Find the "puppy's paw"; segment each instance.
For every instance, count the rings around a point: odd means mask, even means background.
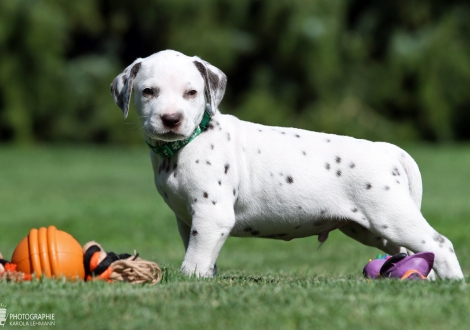
[[[196,265],[192,266],[187,263],[185,261],[181,267],[181,272],[185,275],[190,277],[194,276],[200,278],[210,278],[216,275],[217,271],[216,266],[205,269]]]

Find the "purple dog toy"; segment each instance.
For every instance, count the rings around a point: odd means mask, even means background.
[[[387,278],[412,279],[425,279],[431,270],[434,262],[434,254],[431,252],[422,252],[409,256],[405,253],[400,253],[393,256],[385,256],[383,259],[380,254],[377,259],[372,260],[364,267],[363,274],[367,279]]]

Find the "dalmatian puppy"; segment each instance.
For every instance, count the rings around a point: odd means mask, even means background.
[[[217,109],[224,95],[227,79],[222,71],[198,57],[189,57],[173,50],[165,50],[144,58],[137,59],[115,78],[111,85],[111,91],[116,103],[127,118],[132,91],[134,91],[134,105],[142,124],[145,140],[149,146],[156,187],[176,216],[179,231],[186,250],[181,269],[184,274],[211,278],[216,272],[216,260],[227,236],[264,238],[286,240],[317,235],[320,242],[324,242],[331,231],[336,229],[366,245],[378,248],[389,254],[429,251],[435,254],[434,270],[441,279],[463,279],[463,274],[451,242],[431,227],[421,213],[422,183],[418,166],[406,152],[394,145],[292,128],[266,126],[240,120],[234,116],[221,114]]]

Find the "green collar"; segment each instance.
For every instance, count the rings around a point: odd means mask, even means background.
[[[200,124],[198,126],[193,133],[189,138],[183,140],[179,140],[171,142],[167,142],[161,145],[157,146],[153,146],[147,142],[146,138],[145,141],[149,148],[153,150],[157,154],[164,158],[170,158],[178,151],[188,144],[193,140],[201,133],[206,129],[211,119],[210,113],[206,110]]]

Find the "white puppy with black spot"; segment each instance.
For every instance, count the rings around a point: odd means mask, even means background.
[[[378,248],[390,254],[408,250],[412,252],[430,251],[435,254],[434,269],[439,277],[445,279],[462,279],[463,275],[451,242],[432,228],[421,214],[422,184],[418,166],[406,152],[394,145],[292,128],[270,127],[239,120],[235,116],[221,114],[218,109],[226,88],[226,76],[222,71],[197,57],[189,57],[176,51],[166,50],[133,62],[112,82],[111,89],[115,101],[127,117],[131,95],[135,91],[135,107],[142,122],[146,141],[150,148],[156,187],[176,216],[179,231],[187,251],[181,269],[185,274],[209,277],[216,273],[215,262],[227,236],[268,238],[286,240],[317,235],[321,243],[326,240],[330,231],[337,229],[364,244]]]

